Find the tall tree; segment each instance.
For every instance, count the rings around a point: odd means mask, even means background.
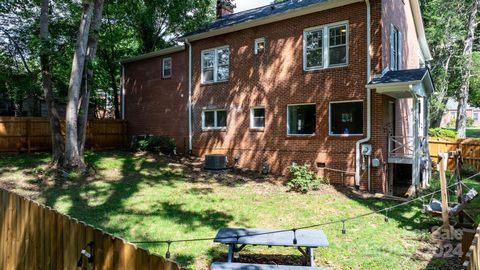
[[[52,80],[50,68],[50,56],[51,45],[49,33],[49,0],[42,0],[40,19],[40,59],[42,78],[42,88],[50,122],[52,138],[52,164],[56,166],[63,164],[63,154],[64,148],[63,139],[61,133],[60,117],[56,108],[55,103],[52,86]]]
[[[102,23],[103,4],[103,0],[95,0],[94,6],[93,17],[93,27],[90,33],[88,40],[87,54],[85,60],[85,69],[82,86],[82,92],[80,98],[80,120],[78,123],[78,144],[79,152],[80,156],[83,156],[86,137],[86,131],[90,101],[91,87],[93,79],[93,62],[96,56],[97,46],[98,45],[99,33]]]
[[[81,85],[83,77],[85,62],[88,40],[94,5],[93,1],[89,0],[84,0],[82,4],[83,8],[81,17],[80,26],[78,31],[77,38],[72,64],[68,94],[68,101],[66,109],[66,135],[65,152],[64,167],[70,169],[76,169],[83,171],[86,167],[83,157],[80,153],[78,145],[78,124],[79,102]]]
[[[431,96],[430,105],[430,127],[439,127],[441,122],[447,100],[455,95],[454,86],[458,80],[456,71],[460,62],[458,58],[462,51],[461,41],[464,36],[464,22],[461,16],[458,16],[459,11],[465,9],[463,0],[453,0],[449,1],[437,0],[422,0],[422,12],[424,16],[427,39],[429,41],[433,59],[431,63],[431,72],[435,82],[436,88],[436,93]]]
[[[465,39],[464,44],[463,56],[464,64],[462,69],[461,82],[459,91],[458,102],[458,107],[456,127],[457,133],[460,138],[466,138],[466,132],[467,120],[466,111],[468,104],[471,74],[473,64],[472,57],[474,43],[475,37],[474,38],[477,25],[478,8],[480,0],[473,0],[471,5],[467,28],[467,35]]]

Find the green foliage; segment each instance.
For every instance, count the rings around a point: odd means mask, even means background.
[[[310,190],[317,190],[324,184],[329,182],[324,178],[320,177],[310,170],[310,165],[306,164],[302,165],[293,164],[288,167],[290,172],[293,176],[293,178],[289,180],[287,184],[290,189],[302,193],[306,193]]]
[[[466,122],[466,126],[469,127],[473,127],[474,125],[474,119],[471,117],[467,117]]]
[[[463,164],[461,170],[461,175],[463,178],[468,177],[470,177],[478,173],[479,172],[476,168],[471,165],[467,164]],[[480,180],[480,176],[477,176],[473,178],[479,180]]]
[[[431,128],[428,133],[430,137],[448,138],[456,138],[457,136],[457,132],[453,130],[444,128]]]
[[[473,69],[471,75],[470,81],[469,98],[469,102],[471,106],[476,107],[480,107],[480,52],[476,51],[478,52],[473,52],[472,58],[473,60]]]
[[[174,153],[175,147],[176,149],[176,144],[175,139],[167,136],[142,135],[133,137],[132,142],[132,147],[134,150],[138,150],[152,152],[157,153],[170,154]]]

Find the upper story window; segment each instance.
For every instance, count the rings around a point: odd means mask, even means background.
[[[473,115],[473,119],[476,123],[479,119],[479,113],[478,112],[474,112]]]
[[[391,25],[390,38],[390,69],[393,70],[400,70],[401,68],[400,64],[401,62],[401,53],[402,55],[401,49],[402,51],[401,44],[401,34],[397,28],[393,25]]]
[[[170,78],[172,73],[172,60],[169,56],[169,58],[165,58],[163,59],[162,68],[162,74],[163,78]]]
[[[348,22],[342,22],[333,24],[311,28],[304,30],[304,70],[311,70],[346,65],[348,62]]]
[[[259,38],[255,40],[255,53],[256,55],[264,52],[266,48],[266,42],[265,38]]]
[[[353,135],[362,135],[363,131],[363,101],[343,101],[341,102],[334,102],[330,103],[330,109],[329,116],[330,114],[329,124],[330,122],[329,133],[331,135],[340,135],[344,136]]]
[[[202,82],[203,83],[219,82],[223,81],[227,81],[229,77],[229,47],[221,47],[219,48],[211,49],[202,51],[201,56]]]

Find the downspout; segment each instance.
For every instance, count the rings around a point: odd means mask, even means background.
[[[185,39],[185,42],[188,46],[188,104],[187,102],[188,110],[188,131],[189,135],[188,150],[189,155],[192,155],[192,48],[191,43],[187,40],[189,39]]]
[[[356,149],[355,172],[355,186],[359,189],[361,177],[360,172],[361,166],[360,161],[361,163],[361,152],[360,145],[371,140],[371,89],[367,87],[367,133],[366,137],[356,142]],[[365,0],[367,8],[367,85],[371,79],[371,6],[369,0]],[[370,173],[367,179],[370,187]],[[370,164],[367,165],[370,166]]]
[[[121,90],[121,119],[124,120],[125,118],[125,71],[124,71],[125,69],[123,64],[121,64],[122,73]]]

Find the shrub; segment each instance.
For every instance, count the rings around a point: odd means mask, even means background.
[[[474,119],[471,117],[467,117],[466,122],[466,127],[470,128],[473,127],[474,127],[474,123],[475,123]]]
[[[472,176],[478,173],[478,170],[474,167],[472,165],[464,164],[461,169],[461,174],[462,178],[464,178]],[[473,179],[480,179],[480,176],[477,176]]]
[[[318,176],[314,172],[310,170],[310,165],[306,164],[302,165],[293,164],[288,167],[289,171],[293,174],[293,178],[289,180],[287,184],[291,190],[297,191],[299,192],[306,193],[310,190],[318,190],[322,184],[327,183],[326,179]]]
[[[132,148],[135,150],[147,151],[150,152],[168,154],[172,154],[176,148],[176,144],[175,139],[167,136],[142,135],[133,137],[132,142]]]
[[[432,128],[430,129],[429,130],[429,136],[434,137],[455,138],[457,137],[457,132],[453,130],[444,128]]]

